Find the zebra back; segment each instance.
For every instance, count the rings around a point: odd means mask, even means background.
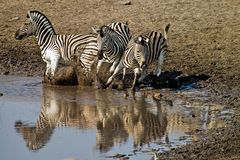
[[[97,45],[96,36],[91,34],[88,34],[84,35],[57,35],[56,38],[56,43],[58,47],[60,50],[61,57],[63,58],[65,62],[70,62],[76,59],[78,64],[80,64],[85,69],[87,73],[91,72],[91,68],[96,59],[97,55]]]
[[[141,53],[145,60],[145,64],[150,64],[157,60],[160,55],[161,54],[166,52],[167,50],[167,45],[166,40],[162,34],[162,33],[152,31],[154,32],[151,32],[138,36],[136,40],[135,38],[136,48],[135,53],[136,55],[140,53]]]
[[[136,68],[141,67],[143,60],[145,64],[150,64],[157,60],[161,53],[166,52],[167,50],[167,45],[165,35],[164,37],[162,33],[153,31],[151,32],[147,32],[140,35],[134,39],[131,39],[128,44],[121,60],[121,63],[127,68]]]

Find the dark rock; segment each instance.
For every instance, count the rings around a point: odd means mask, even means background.
[[[132,4],[130,0],[125,1],[121,2],[121,4],[126,5],[131,5]]]

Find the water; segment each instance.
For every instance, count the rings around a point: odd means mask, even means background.
[[[134,160],[147,160],[152,158],[154,152],[161,152],[187,144],[197,138],[194,131],[201,130],[206,130],[212,128],[225,126],[225,119],[229,119],[234,113],[225,107],[218,104],[210,103],[206,91],[202,89],[184,89],[177,91],[161,90],[162,97],[160,101],[156,101],[149,95],[138,92],[134,95],[123,91],[109,90],[97,90],[90,88],[42,86],[40,77],[31,78],[27,77],[0,76],[0,92],[4,94],[0,98],[0,159],[21,159],[28,160],[32,159],[36,160],[40,159],[63,160],[98,160],[113,159],[112,156],[119,154],[123,154]]]

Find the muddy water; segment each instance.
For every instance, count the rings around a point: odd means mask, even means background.
[[[152,158],[154,152],[160,152],[189,143],[198,137],[192,133],[199,130],[205,130],[216,127],[221,127],[226,125],[224,121],[232,116],[233,112],[220,105],[208,102],[207,92],[203,89],[195,89],[187,87],[184,89],[176,91],[171,91],[167,89],[161,91],[162,96],[160,101],[155,101],[151,96],[138,92],[134,95],[123,91],[109,90],[97,90],[89,88],[69,87],[60,87],[42,86],[41,82],[41,78],[33,78],[5,76],[0,76],[0,93],[4,93],[0,98],[0,159],[36,159],[49,159],[56,160],[75,159],[79,160],[112,159],[114,155],[121,154],[127,156],[131,159],[144,160]]]

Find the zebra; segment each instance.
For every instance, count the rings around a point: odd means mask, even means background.
[[[92,34],[88,34],[84,35],[80,34],[76,35],[57,35],[50,21],[45,15],[38,11],[28,11],[27,16],[27,20],[16,32],[15,39],[20,40],[34,35],[36,37],[41,50],[41,56],[43,60],[46,64],[46,68],[45,75],[49,78],[54,78],[54,75],[58,66],[59,60],[62,59],[66,62],[70,62],[74,57],[79,57],[80,63],[87,75],[91,72],[92,66],[97,58],[97,42],[96,35]]]
[[[38,150],[42,148],[48,143],[51,138],[52,134],[53,134],[56,127],[50,120],[49,116],[46,113],[46,107],[42,106],[41,109],[37,122],[33,125],[25,122],[20,121],[16,121],[15,124],[15,128],[17,133],[21,134],[26,142],[26,145],[30,150],[34,151]]]
[[[96,71],[98,76],[98,74],[101,66],[102,66],[103,62],[111,63],[110,71],[111,75],[114,71],[120,60],[122,55],[126,48],[128,43],[130,40],[132,36],[130,32],[130,30],[127,23],[116,22],[109,25],[103,25],[103,26],[99,28],[99,27],[96,28],[92,27],[93,32],[97,34],[97,38],[98,56],[97,71]],[[125,69],[124,71],[124,76],[125,74]]]
[[[141,72],[141,78],[140,76],[139,82],[140,82],[145,78],[147,70],[147,67],[151,64],[157,61],[157,65],[155,71],[156,76],[160,76],[163,63],[164,57],[167,51],[167,33],[170,27],[169,23],[164,29],[164,33],[162,36],[162,33],[154,31],[139,35],[136,39],[131,39],[119,63],[111,77],[110,76],[105,85],[108,86],[111,84],[115,77],[117,73],[121,70],[125,68],[128,68],[133,69],[134,73],[134,80],[132,84],[132,89],[134,90],[136,86],[137,78],[137,77]]]

